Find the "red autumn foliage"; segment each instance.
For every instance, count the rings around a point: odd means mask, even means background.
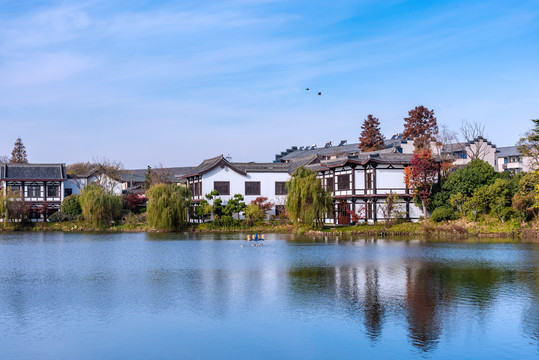
[[[408,139],[413,139],[416,149],[430,149],[430,144],[431,140],[435,140],[438,133],[438,129],[436,117],[434,117],[434,111],[427,108],[421,105],[416,107],[408,112],[408,117],[404,118],[404,127],[403,138]]]
[[[267,197],[257,197],[255,200],[251,201],[251,204],[255,204],[256,205],[266,214],[273,208],[274,204],[275,203],[270,202]]]
[[[147,198],[139,194],[131,193],[123,196],[124,203],[124,207],[133,212],[137,212],[141,207],[144,207],[147,201]]]
[[[405,181],[406,185],[412,192],[415,196],[420,198],[423,206],[424,216],[427,219],[426,207],[430,198],[434,184],[437,182],[440,168],[440,164],[436,161],[432,155],[432,152],[428,149],[420,149],[413,155],[409,166],[404,169]]]
[[[384,138],[380,130],[380,124],[379,119],[375,117],[370,113],[361,126],[362,130],[360,138],[359,137],[360,142],[358,146],[362,152],[367,152],[379,150],[384,149]]]
[[[366,216],[366,206],[364,205],[358,205],[358,208],[356,212],[355,212],[351,210],[346,210],[347,212],[351,217],[351,222],[356,223],[357,223],[362,220],[365,220]]]

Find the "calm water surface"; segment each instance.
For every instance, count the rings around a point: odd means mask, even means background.
[[[263,247],[246,246],[243,235],[97,234],[0,234],[0,359],[209,359],[221,358],[244,359],[348,359],[366,358],[389,359],[539,359],[539,244],[430,243],[415,241],[310,239],[285,235],[268,235]]]

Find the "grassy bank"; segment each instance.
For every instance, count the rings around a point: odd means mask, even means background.
[[[312,234],[329,234],[333,233],[342,234],[356,234],[372,236],[388,235],[393,236],[412,236],[447,237],[509,237],[513,238],[524,237],[539,237],[539,228],[538,224],[532,223],[521,223],[515,220],[503,222],[495,218],[487,217],[479,221],[470,221],[466,219],[462,219],[437,223],[429,220],[418,223],[412,223],[406,222],[387,225],[382,223],[374,224],[362,224],[350,226],[331,228],[326,228],[320,231],[311,231]]]
[[[473,222],[466,219],[437,223],[430,221],[424,221],[420,223],[405,222],[393,224],[378,223],[374,224],[361,224],[349,226],[325,227],[323,229],[313,230],[306,227],[298,228],[287,223],[275,222],[266,222],[255,225],[250,225],[246,222],[242,222],[233,226],[217,226],[211,223],[192,224],[178,231],[185,232],[235,232],[258,233],[297,233],[309,235],[358,235],[375,237],[382,236],[418,236],[432,238],[446,238],[497,237],[532,240],[539,239],[539,222],[523,223],[516,221],[502,222],[495,218],[486,217],[480,221]],[[81,220],[76,221],[29,223],[25,224],[9,223],[5,226],[0,225],[0,231],[14,232],[19,231],[33,231],[90,232],[96,231],[115,232],[158,232],[143,222],[134,222],[124,223],[107,227],[94,227]]]

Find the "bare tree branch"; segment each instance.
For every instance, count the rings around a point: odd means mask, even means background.
[[[490,151],[489,146],[485,138],[485,125],[478,122],[471,123],[467,121],[463,121],[460,130],[461,130],[461,134],[465,142],[464,146],[470,160],[471,161],[477,159],[484,160]]]

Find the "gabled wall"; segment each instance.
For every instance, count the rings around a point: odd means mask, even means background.
[[[202,196],[209,193],[214,190],[214,181],[226,181],[230,182],[230,195],[219,195],[225,205],[235,194],[240,194],[244,196],[244,202],[248,204],[259,196],[266,197],[276,205],[284,205],[286,200],[286,195],[275,195],[275,182],[285,182],[289,180],[291,176],[287,173],[267,172],[250,172],[245,175],[240,174],[227,166],[223,167],[219,166],[214,169],[202,175]],[[260,195],[245,195],[245,181],[260,181]],[[269,214],[274,214],[275,208]]]

